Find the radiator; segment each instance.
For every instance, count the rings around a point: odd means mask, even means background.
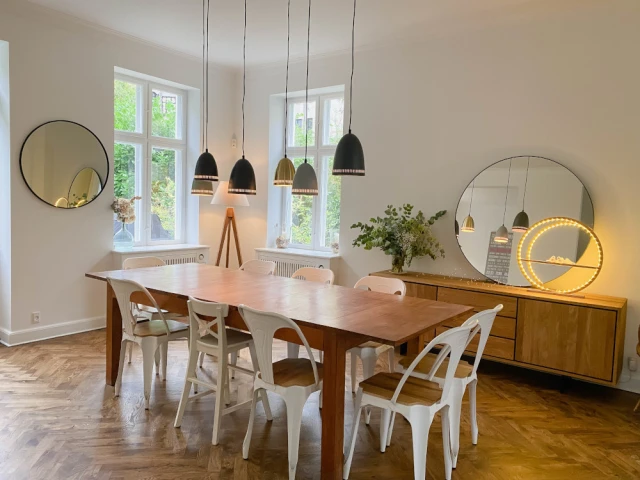
[[[192,263],[200,263],[205,264],[209,262],[209,247],[203,246],[192,246],[184,247],[167,246],[163,247],[154,247],[143,249],[134,248],[130,250],[117,250],[113,251],[113,267],[120,270],[125,259],[135,257],[146,257],[153,256],[161,259],[168,265],[176,265]]]
[[[291,277],[296,270],[303,267],[326,268],[332,269],[332,260],[335,260],[339,256],[328,253],[309,252],[309,254],[298,251],[294,253],[287,249],[280,250],[264,248],[265,249],[256,249],[256,258],[265,261],[272,261],[276,263],[275,275],[285,277]]]

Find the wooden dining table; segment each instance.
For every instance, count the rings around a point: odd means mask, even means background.
[[[243,304],[260,310],[279,313],[294,320],[300,327],[312,348],[324,351],[324,357],[321,462],[321,479],[342,479],[343,459],[346,351],[369,340],[395,346],[408,343],[408,353],[417,353],[423,348],[426,333],[448,321],[458,319],[471,311],[472,307],[410,297],[398,296],[273,276],[266,276],[201,264],[186,264],[130,270],[119,270],[85,274],[89,278],[105,281],[109,278],[133,280],[147,288],[161,308],[175,314],[188,315],[187,300],[191,297],[206,301],[228,304],[231,308],[226,324],[231,327],[248,330],[236,307]],[[106,294],[107,326],[106,331],[106,383],[112,386],[116,383],[122,336],[122,317],[113,291],[107,283]],[[276,335],[279,339],[301,344],[293,330],[281,330]],[[133,294],[132,302],[148,305],[149,301],[142,294]]]

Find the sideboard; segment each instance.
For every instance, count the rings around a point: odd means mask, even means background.
[[[502,304],[504,308],[496,319],[482,358],[508,364],[611,386],[617,384],[622,368],[626,320],[627,300],[623,298],[580,293],[569,295],[550,294],[536,289],[513,287],[475,280],[420,273],[393,274],[389,271],[381,271],[370,275],[399,278],[407,284],[407,295],[445,302],[473,306],[476,312]],[[437,328],[426,337],[427,341],[446,329],[460,325],[466,319],[462,319]],[[477,344],[472,342],[466,354],[473,355]]]

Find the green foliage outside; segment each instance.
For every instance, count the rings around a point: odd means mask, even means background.
[[[294,146],[305,146],[304,113],[300,113],[295,116],[294,125]],[[307,146],[315,146],[315,132],[313,126],[307,130]],[[301,119],[303,126],[299,126],[297,122],[298,119]]]
[[[312,241],[312,210],[314,197],[309,195],[292,195],[292,210],[291,239],[292,243],[306,245],[311,245]],[[304,161],[304,157],[292,158],[296,170]],[[314,162],[313,158],[309,158],[307,162],[314,166]]]
[[[151,212],[159,217],[162,227],[168,232],[170,240],[175,238],[176,208],[176,196],[175,173],[176,151],[167,149],[153,149],[152,158],[151,201]]]
[[[340,226],[340,213],[341,191],[341,176],[335,176],[331,174],[333,167],[334,158],[330,157],[328,160],[327,170],[328,174],[327,189],[326,221],[325,228],[325,246],[329,247],[334,240],[334,235],[339,234]]]

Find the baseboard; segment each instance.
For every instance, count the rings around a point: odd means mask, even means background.
[[[49,339],[74,334],[105,328],[107,319],[103,316],[89,318],[38,327],[16,331],[12,331],[0,328],[0,343],[6,346],[10,347]]]
[[[621,379],[616,386],[616,388],[626,391],[640,394],[640,377],[635,376],[629,378],[629,372],[624,371],[621,375]]]

